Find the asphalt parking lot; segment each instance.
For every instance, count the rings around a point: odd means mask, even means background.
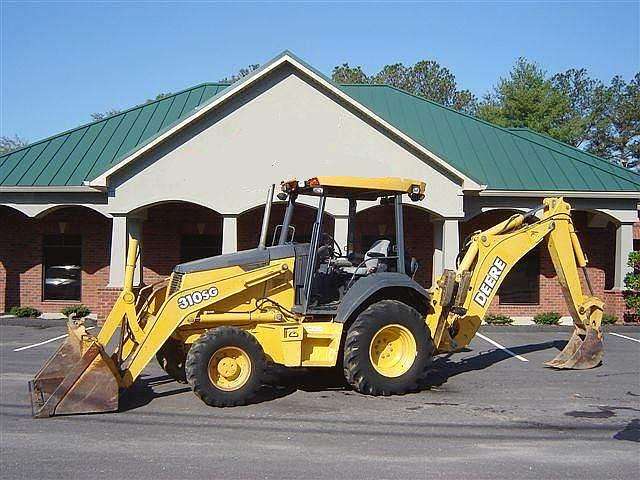
[[[621,329],[605,335],[605,364],[591,371],[553,371],[542,367],[542,362],[554,356],[570,335],[565,331],[539,331],[526,327],[483,329],[484,338],[476,337],[468,351],[437,359],[429,383],[421,393],[395,397],[366,397],[347,390],[334,376],[313,371],[299,371],[284,378],[284,388],[266,388],[261,403],[230,409],[213,409],[200,402],[187,387],[170,380],[156,364],[150,365],[129,395],[122,399],[119,413],[32,419],[26,383],[62,340],[14,351],[64,334],[63,326],[44,328],[0,325],[0,478],[310,478],[518,478],[640,478],[640,329]],[[487,338],[509,348],[519,359],[493,345]]]

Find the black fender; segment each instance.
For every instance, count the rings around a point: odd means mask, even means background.
[[[430,296],[426,289],[405,274],[394,272],[381,272],[371,274],[360,279],[346,292],[337,311],[334,321],[338,323],[345,323],[365,305],[372,303],[371,299],[386,289],[393,289],[392,295],[388,297],[383,295],[375,301],[387,298],[401,299],[409,298],[413,301],[408,302],[421,313],[426,314],[430,303]]]

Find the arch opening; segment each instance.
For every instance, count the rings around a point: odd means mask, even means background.
[[[257,247],[259,240],[264,210],[264,205],[260,205],[244,212],[237,217],[237,234],[238,250],[245,250]],[[294,242],[299,243],[306,243],[310,241],[313,226],[317,213],[317,208],[301,203],[296,203],[292,223],[295,228]],[[267,245],[271,245],[274,240],[274,236],[277,226],[282,224],[287,203],[281,202],[273,202],[267,236]],[[323,216],[323,232],[334,235],[335,223],[333,216],[326,212]]]
[[[109,244],[112,220],[94,209],[80,205],[63,205],[46,211],[36,217],[29,217],[15,209],[4,207],[0,208],[0,302],[0,311],[5,311],[14,306],[31,306],[43,311],[58,311],[67,304],[84,303],[95,312],[98,302],[96,291],[97,287],[108,282]]]
[[[420,265],[415,277],[416,281],[426,288],[430,287],[432,282],[432,271],[434,247],[434,227],[433,220],[437,220],[439,217],[423,208],[405,204],[403,207],[405,254],[416,258]],[[395,214],[393,205],[376,205],[356,213],[356,232],[355,249],[357,257],[364,256],[364,254],[376,240],[386,239],[395,244]]]
[[[150,284],[160,280],[171,274],[175,265],[186,262],[217,255],[222,254],[223,232],[223,215],[207,207],[198,204],[182,201],[172,202],[161,202],[138,208],[130,214],[131,219],[141,219],[141,251],[142,283]]]

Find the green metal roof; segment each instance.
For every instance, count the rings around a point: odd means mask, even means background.
[[[134,150],[162,131],[191,114],[194,109],[226,88],[228,84],[202,84],[176,93],[159,100],[137,106],[101,120],[50,137],[0,157],[0,186],[81,186],[85,180],[93,179],[116,164],[130,152]]]
[[[640,175],[634,173],[545,136],[526,129],[504,129],[395,88],[384,85],[340,85],[344,92],[466,175],[491,189],[514,190],[598,191],[640,191]],[[179,92],[157,101],[135,107],[115,115],[45,139],[0,157],[0,186],[77,186],[95,178],[115,165],[129,154],[193,113],[194,109],[209,101],[226,88],[227,84],[207,83]]]
[[[547,137],[531,131],[505,129],[387,85],[346,85],[341,87],[347,94],[408,135],[460,171],[489,188],[501,190],[585,191],[640,191],[640,175]]]

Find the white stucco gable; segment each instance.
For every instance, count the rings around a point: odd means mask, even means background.
[[[157,202],[184,200],[204,205],[224,214],[236,214],[263,203],[268,185],[292,177],[303,179],[318,175],[399,176],[419,179],[427,183],[427,195],[421,206],[444,217],[463,217],[462,193],[470,181],[393,133],[294,65],[283,63],[254,82],[251,88],[211,109],[183,128],[177,130],[126,164],[106,174],[108,189],[108,210],[114,213],[126,213]],[[336,206],[328,205],[328,213],[343,214]]]

